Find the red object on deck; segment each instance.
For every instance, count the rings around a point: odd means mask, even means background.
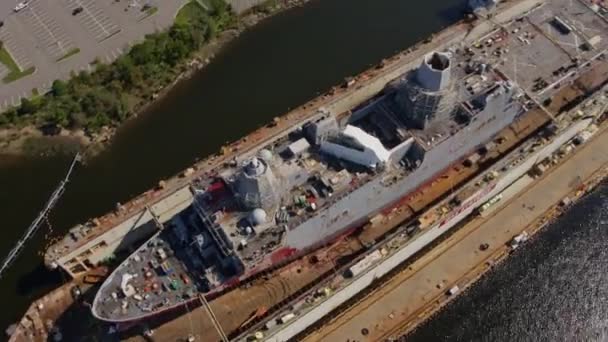
[[[272,264],[274,264],[278,263],[282,260],[288,258],[293,255],[297,252],[297,248],[285,247],[274,252],[271,256],[271,260]]]
[[[217,181],[213,183],[208,186],[207,191],[211,192],[215,192],[223,190],[225,187],[225,185],[223,181]]]

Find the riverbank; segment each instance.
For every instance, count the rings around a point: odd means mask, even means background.
[[[169,74],[174,74],[167,84],[161,86],[149,96],[141,99],[136,99],[128,93],[125,99],[120,99],[123,112],[113,115],[119,119],[108,120],[104,119],[100,120],[103,124],[93,130],[86,127],[78,127],[66,128],[55,118],[49,119],[50,114],[45,112],[40,114],[45,122],[35,122],[40,118],[10,119],[19,116],[28,116],[30,109],[24,110],[24,105],[10,109],[0,115],[0,155],[33,155],[42,156],[60,153],[72,153],[77,150],[82,150],[85,157],[91,157],[99,153],[107,147],[116,133],[126,122],[134,120],[165,96],[178,84],[183,81],[188,80],[209,64],[226,45],[245,31],[267,18],[287,9],[305,4],[308,0],[269,0],[237,15],[231,14],[232,19],[222,19],[231,22],[226,28],[220,28],[219,32],[211,34],[214,37],[194,52],[190,58],[173,66]],[[45,101],[48,94],[26,101],[25,107],[36,106],[38,101]],[[148,43],[152,38],[147,38],[141,43],[133,47],[140,47]],[[180,12],[176,16],[176,23],[184,15]],[[110,87],[115,81],[104,84],[104,88]],[[59,113],[61,117],[65,120],[66,113]],[[10,120],[18,120],[13,123],[6,124]],[[99,67],[107,68],[107,65],[100,65]],[[192,2],[185,6],[198,3]],[[62,88],[66,82],[61,82]],[[212,32],[218,28],[211,28]],[[54,95],[52,89],[50,96]],[[70,118],[70,123],[75,119]],[[133,49],[127,53],[131,54]]]

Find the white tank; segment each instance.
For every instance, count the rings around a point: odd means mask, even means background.
[[[267,221],[267,215],[266,213],[263,209],[257,208],[250,213],[249,220],[251,224],[255,226],[266,223]]]
[[[258,154],[259,158],[268,163],[269,163],[272,161],[273,157],[273,155],[271,151],[267,149],[261,149]]]

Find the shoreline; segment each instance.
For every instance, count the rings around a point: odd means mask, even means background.
[[[57,134],[47,135],[37,125],[28,124],[24,126],[0,128],[0,155],[11,156],[47,156],[64,153],[73,153],[80,150],[86,160],[95,156],[106,149],[111,143],[116,133],[128,123],[142,116],[151,107],[156,105],[166,97],[180,82],[189,80],[206,67],[226,46],[243,33],[265,20],[286,10],[304,5],[312,0],[271,0],[255,6],[239,14],[234,14],[236,18],[236,27],[224,30],[198,50],[193,53],[193,57],[181,64],[176,66],[176,70],[185,69],[176,76],[171,82],[154,94],[150,102],[140,104],[132,109],[130,116],[123,121],[114,125],[104,126],[99,133],[87,134],[83,129],[70,130],[62,128]]]

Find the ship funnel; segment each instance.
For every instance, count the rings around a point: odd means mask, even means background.
[[[446,53],[433,52],[425,56],[422,64],[417,71],[417,80],[421,86],[432,92],[440,91],[446,88],[450,84],[451,62],[450,54]]]
[[[403,109],[406,123],[409,127],[417,129],[424,129],[428,123],[437,118],[446,118],[454,109],[457,92],[454,90],[455,86],[451,80],[452,54],[444,52],[432,52],[425,56],[420,67],[408,75],[408,82],[404,85],[403,90],[398,92],[395,98],[396,103]]]

